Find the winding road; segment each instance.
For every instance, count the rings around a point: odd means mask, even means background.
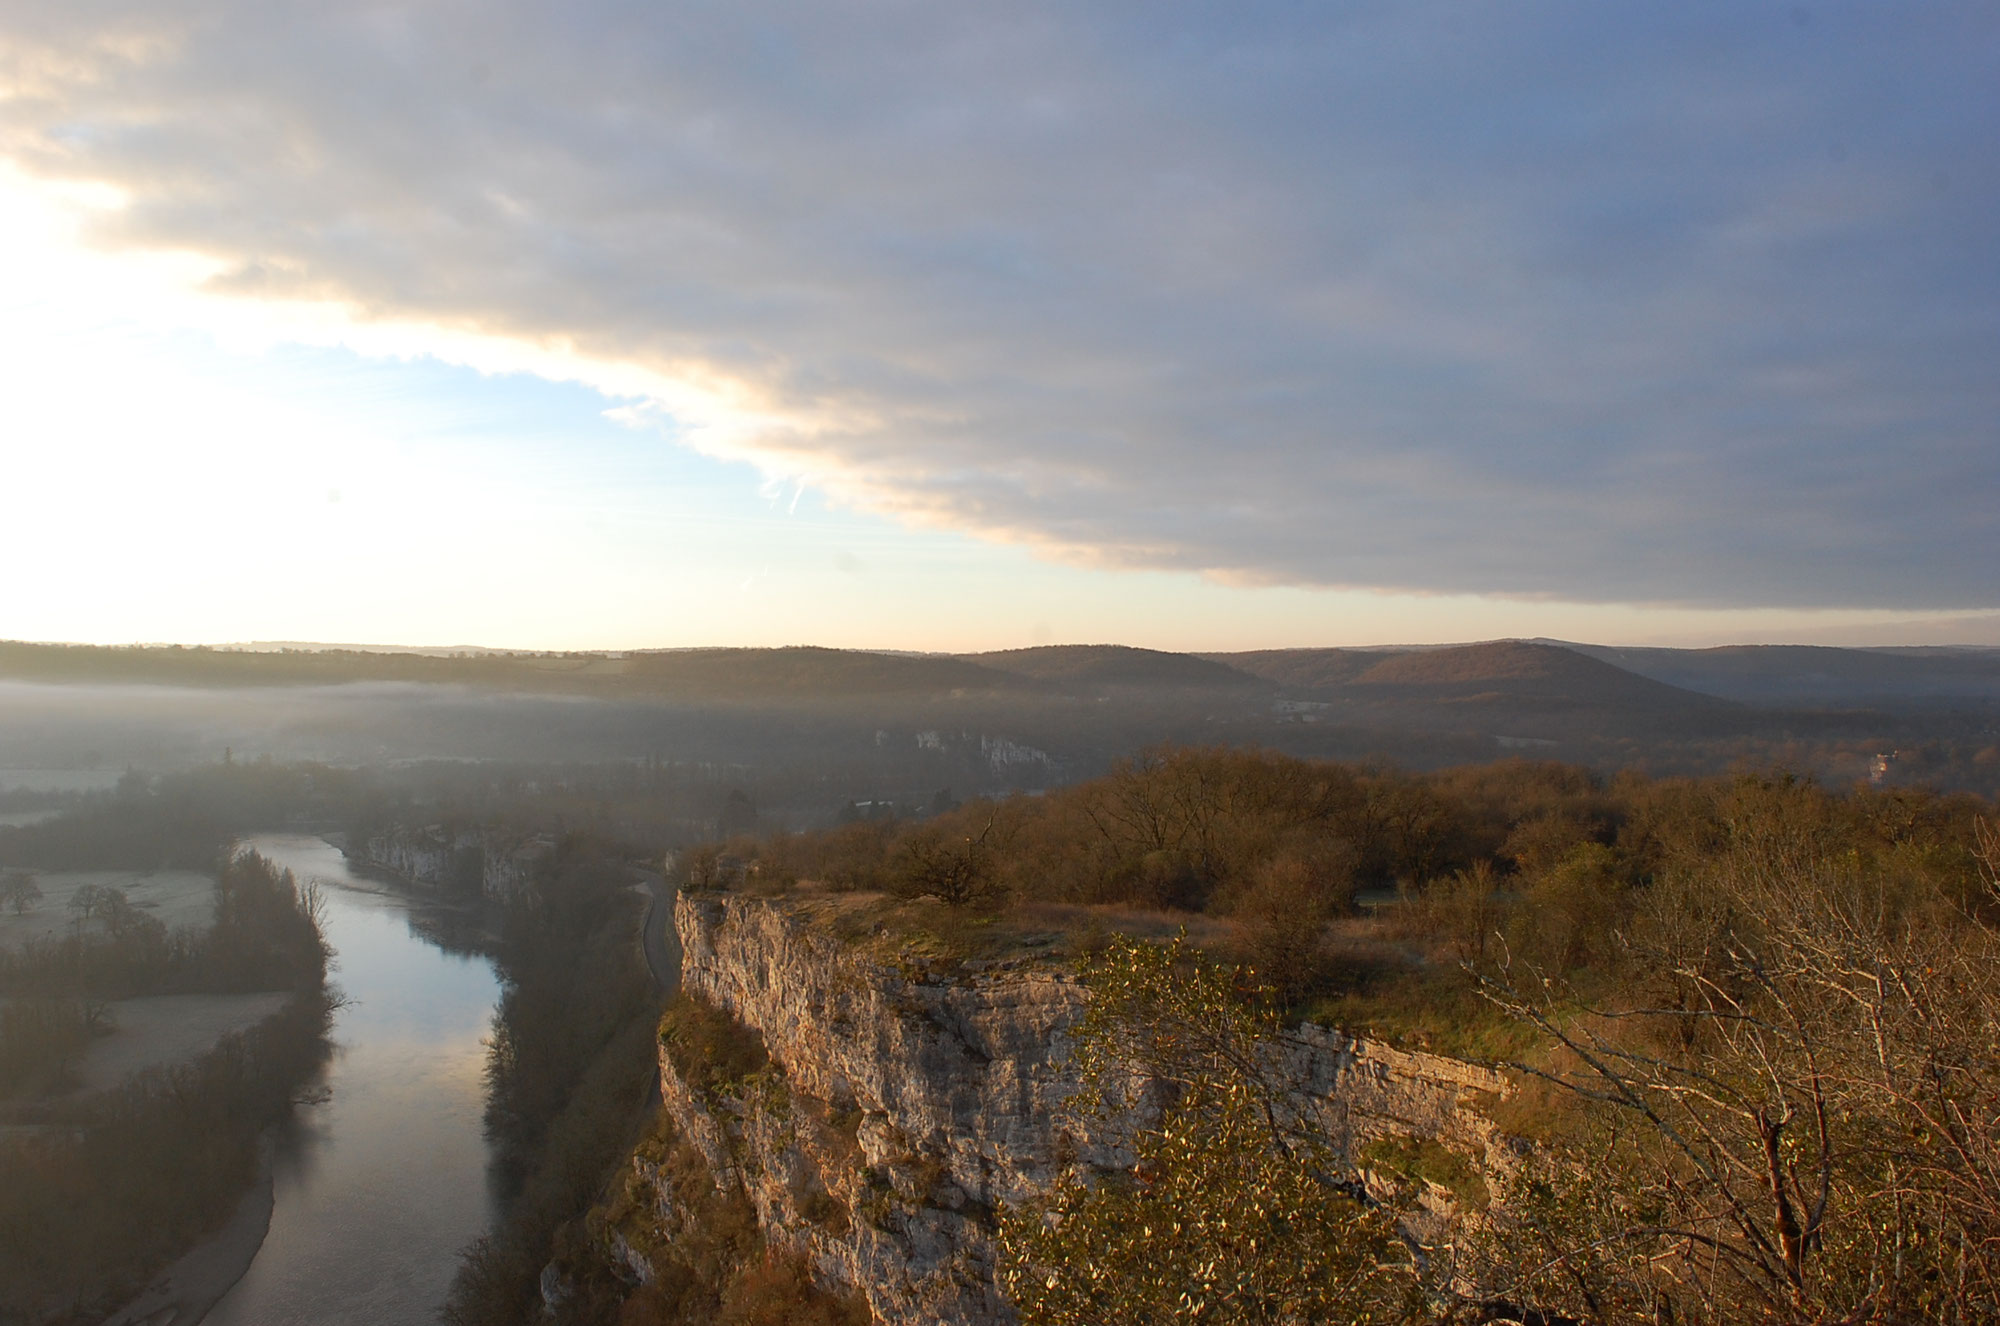
[[[678,988],[682,953],[677,933],[673,925],[674,904],[677,892],[659,873],[635,868],[648,900],[640,925],[640,939],[647,965],[661,994],[670,994]]]

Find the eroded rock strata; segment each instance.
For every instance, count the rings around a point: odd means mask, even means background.
[[[1092,1136],[1065,1122],[1062,1104],[1080,1085],[1069,1064],[1068,1031],[1083,1013],[1088,994],[1053,960],[1028,958],[939,969],[911,960],[886,960],[834,935],[805,902],[702,893],[678,899],[676,921],[685,952],[684,988],[762,1036],[769,1066],[729,1082],[692,1083],[663,1048],[661,1074],[664,1109],[719,1188],[748,1199],[767,1244],[803,1257],[823,1284],[863,1296],[879,1321],[904,1326],[1008,1322],[1013,1315],[993,1290],[992,1213],[998,1203],[1020,1201],[1046,1189],[1066,1164],[1118,1167],[1125,1159],[1112,1136]],[[1294,1080],[1358,1165],[1387,1145],[1434,1144],[1488,1172],[1511,1162],[1483,1106],[1506,1092],[1504,1078],[1481,1067],[1305,1026],[1293,1035]],[[689,1219],[688,1171],[643,1152],[633,1158],[641,1208],[609,1236],[633,1275],[650,1277],[647,1249],[673,1239]],[[1438,1187],[1428,1195],[1432,1210],[1449,1210],[1453,1195]]]

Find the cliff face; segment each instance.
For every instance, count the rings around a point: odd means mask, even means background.
[[[747,1195],[769,1242],[805,1256],[825,1281],[865,1295],[878,1320],[906,1326],[1010,1322],[1012,1314],[993,1292],[991,1214],[996,1203],[1035,1196],[1070,1162],[1117,1166],[1123,1160],[1113,1141],[1065,1128],[1060,1106],[1080,1085],[1069,1066],[1068,1030],[1083,1013],[1087,994],[1072,976],[1044,961],[1003,962],[941,976],[872,961],[813,922],[798,903],[715,894],[683,896],[676,905],[686,988],[762,1034],[772,1068],[722,1089],[697,1089],[662,1054],[662,1092],[666,1108],[718,1181]],[[1434,1142],[1479,1166],[1503,1162],[1496,1133],[1475,1102],[1506,1091],[1499,1075],[1458,1061],[1398,1051],[1313,1028],[1302,1028],[1292,1050],[1297,1083],[1333,1122],[1335,1136],[1358,1162],[1383,1138]],[[662,1168],[634,1159],[653,1200],[654,1237],[679,1225],[681,1200]],[[644,1257],[628,1248],[627,1263],[645,1277]]]
[[[371,866],[385,870],[414,885],[450,892],[480,895],[497,902],[508,903],[531,883],[538,868],[553,852],[553,842],[541,837],[521,839],[483,828],[455,828],[437,824],[416,828],[401,827],[369,838],[362,845],[361,858]]]

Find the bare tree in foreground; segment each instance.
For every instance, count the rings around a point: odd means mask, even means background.
[[[1710,870],[1682,872],[1653,885],[1630,940],[1652,977],[1651,1000],[1622,1009],[1577,1011],[1558,984],[1513,970],[1488,978],[1488,995],[1549,1038],[1552,1061],[1514,1066],[1586,1104],[1576,1166],[1527,1184],[1494,1259],[1518,1277],[1517,1297],[1592,1320],[1975,1323],[2000,1315],[2000,968],[2000,839],[1982,822],[1977,837],[1982,884],[1955,900],[1895,863],[1824,851],[1785,833],[1739,845]]]

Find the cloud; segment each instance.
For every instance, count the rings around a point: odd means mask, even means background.
[[[1998,24],[1977,5],[1903,7],[1318,5],[932,5],[842,0],[809,7],[501,0],[319,6],[247,0],[0,5],[0,154],[39,178],[109,187],[125,204],[96,214],[96,244],[204,255],[213,291],[247,300],[333,302],[366,319],[540,347],[609,381],[650,383],[689,444],[805,474],[837,496],[909,519],[1025,542],[1091,565],[1194,570],[1233,581],[1714,606],[1978,608],[2000,605],[1990,554],[2000,530],[2000,269],[1991,260],[2000,183],[1990,146]]]

